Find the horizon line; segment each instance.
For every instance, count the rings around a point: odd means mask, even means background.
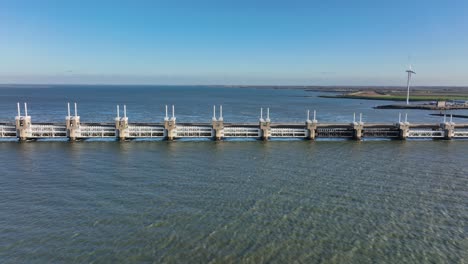
[[[295,87],[299,88],[320,87],[365,87],[396,88],[405,88],[405,85],[345,85],[347,84],[339,85],[299,85],[277,84],[146,84],[130,83],[126,84],[106,83],[0,83],[0,87],[5,86],[62,86],[60,85],[69,86],[175,86],[189,86],[198,87],[202,86],[217,87]],[[414,88],[435,87],[444,87],[451,88],[449,87],[460,88],[468,88],[468,85],[416,85],[410,87]]]

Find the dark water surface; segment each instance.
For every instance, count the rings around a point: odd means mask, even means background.
[[[0,142],[0,263],[137,263],[141,262],[168,263],[227,263],[234,262],[257,263],[467,263],[468,257],[468,141],[350,141],[202,142],[194,141],[172,142],[36,142],[30,143]],[[80,102],[82,122],[114,118],[114,103],[128,103],[130,120],[151,121],[163,119],[162,104],[175,102],[180,111],[178,121],[209,121],[211,105],[223,103],[226,109],[225,120],[256,121],[259,105],[274,108],[272,120],[305,119],[304,110],[315,106],[327,121],[349,120],[353,111],[364,112],[368,121],[393,120],[397,112],[370,109],[375,102],[356,100],[329,100],[302,96],[315,94],[301,91],[245,89],[180,88],[65,88],[0,90],[0,119],[7,122],[15,117],[15,101],[30,101],[32,120],[63,121],[66,111],[64,102],[76,100]],[[426,121],[439,121],[424,111],[413,111],[409,114]]]

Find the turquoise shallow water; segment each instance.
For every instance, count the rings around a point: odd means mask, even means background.
[[[30,143],[0,142],[0,259],[2,263],[118,263],[162,262],[169,263],[226,263],[233,262],[256,263],[465,263],[468,259],[468,141],[353,141],[211,142],[207,141],[163,142],[36,142]],[[254,115],[258,104],[276,104],[289,114],[277,114],[279,119],[297,115],[310,103],[321,105],[322,99],[295,96],[301,92],[270,90],[270,98],[263,102],[256,101],[267,91],[253,89],[216,91],[205,88],[194,92],[180,118],[204,119],[204,111],[190,113],[188,109],[200,109],[211,100],[199,95],[206,92],[213,100],[217,95],[224,104],[231,99],[232,109],[244,109],[246,115],[230,113],[232,119],[244,120],[244,116]],[[78,92],[56,88],[37,95],[28,90],[2,92],[0,115],[14,114],[14,103],[21,92],[32,101],[32,119],[62,120],[62,98]],[[82,95],[90,107],[100,100],[106,102],[89,110],[83,109],[82,119],[99,117],[99,109],[112,108],[113,95],[98,89],[93,98],[91,91]],[[142,110],[150,107],[148,93],[158,98],[158,89],[132,95],[123,88],[114,92],[119,99],[136,97],[148,103],[135,104],[135,108]],[[344,100],[342,109],[362,108],[372,120],[388,114],[368,109],[369,101]],[[339,104],[327,108],[329,121],[340,115]],[[426,113],[416,112],[411,114],[432,120]],[[183,95],[188,88],[169,92]],[[12,111],[6,105],[5,101],[13,101]],[[169,101],[169,97],[159,96],[161,101]],[[53,100],[42,100],[49,93]],[[251,99],[241,99],[251,93]],[[56,111],[48,114],[45,109]],[[134,117],[144,119],[144,115]]]

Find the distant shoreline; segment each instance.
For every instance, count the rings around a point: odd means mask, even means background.
[[[345,93],[361,91],[372,91],[376,90],[381,91],[387,91],[392,90],[399,91],[406,90],[406,86],[388,86],[384,85],[370,86],[340,85],[265,85],[236,85],[214,84],[95,84],[91,83],[81,84],[63,84],[59,83],[47,84],[48,83],[38,84],[0,83],[0,88],[7,87],[44,87],[67,86],[122,86],[120,87],[129,86],[156,87],[161,87],[165,86],[170,87],[197,87],[242,88],[278,89],[289,89],[302,90],[314,92],[340,92]],[[415,86],[410,89],[417,91],[421,90],[440,91],[448,90],[453,91],[465,91],[468,95],[468,86],[442,86],[439,85],[435,86]]]
[[[424,104],[412,105],[394,104],[396,105],[383,105],[372,107],[375,109],[408,109],[429,110],[436,110],[440,111],[457,110],[464,110],[468,109],[468,106],[462,106],[458,105],[452,106],[439,107],[435,105]]]
[[[406,87],[376,88],[367,87],[361,88],[354,87],[350,88],[335,89],[334,91],[341,93],[337,95],[319,95],[319,97],[326,98],[337,99],[335,98],[346,99],[376,100],[395,101],[406,101],[407,97],[407,92]],[[468,87],[413,87],[410,91],[410,101],[439,101],[462,100],[468,100]]]
[[[391,96],[385,97],[387,96],[378,97],[364,96],[342,95],[337,95],[333,96],[329,95],[319,95],[318,97],[324,98],[345,99],[353,99],[368,100],[391,101],[406,101],[406,97],[395,96]],[[410,97],[410,101],[440,101],[461,100],[468,100],[468,95],[464,96],[439,95],[435,95],[437,96],[414,96]]]

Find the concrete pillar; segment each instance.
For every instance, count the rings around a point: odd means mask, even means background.
[[[174,104],[172,107],[172,117],[170,118],[168,117],[167,104],[166,107],[166,116],[164,120],[164,123],[166,140],[173,141],[176,135],[176,120],[174,110]]]
[[[316,136],[317,126],[317,122],[316,120],[312,121],[308,120],[306,123],[306,128],[308,132],[307,133],[307,139],[314,140],[315,140]]]
[[[66,121],[67,137],[68,137],[70,141],[75,141],[79,136],[80,121],[80,117],[79,116],[75,116],[73,117],[67,117]]]
[[[440,124],[440,127],[444,129],[444,138],[447,139],[452,139],[454,134],[455,134],[455,123],[449,122],[444,123]]]
[[[308,109],[307,114],[306,126],[307,132],[307,139],[314,140],[315,140],[316,136],[317,126],[318,123],[316,119],[316,112],[314,109],[313,114],[313,120],[310,120],[310,112]]]
[[[270,138],[271,134],[270,122],[264,121],[265,122],[260,122],[261,136],[262,140],[268,140]]]
[[[220,115],[218,119],[216,119],[216,111],[214,106],[213,111],[212,127],[214,138],[217,141],[221,140],[224,136],[224,124],[222,114],[222,106],[220,106]]]
[[[176,135],[176,124],[175,120],[165,120],[164,125],[166,132],[165,131],[166,137],[166,139],[170,141],[174,140],[174,139]]]
[[[354,122],[352,125],[354,130],[353,137],[356,140],[362,140],[363,129],[364,125],[362,122]]]
[[[21,141],[26,141],[31,135],[31,117],[29,116],[21,116],[23,117],[16,118],[16,132],[17,138]]]
[[[263,109],[261,109],[261,115],[259,123],[259,125],[261,132],[261,139],[263,140],[267,140],[270,138],[271,134],[271,122],[269,116],[269,108],[267,108],[267,117],[264,121],[263,116]]]
[[[224,136],[224,124],[223,120],[213,120],[212,123],[212,128],[214,133],[214,139],[217,141],[221,140]]]
[[[410,124],[407,119],[407,114],[405,114],[405,119],[403,123],[401,120],[401,113],[399,116],[399,121],[396,125],[398,128],[400,132],[399,134],[399,138],[402,140],[406,140],[409,135],[410,125]]]
[[[406,140],[409,134],[409,123],[407,122],[401,122],[396,124],[400,132],[399,134],[399,138],[403,140]]]
[[[123,141],[129,136],[128,129],[128,118],[123,117],[119,119],[121,120],[116,121],[116,134],[117,138],[121,141]]]
[[[121,141],[124,141],[129,136],[128,129],[128,119],[126,115],[126,105],[124,105],[124,117],[120,117],[119,114],[119,106],[117,106],[117,116],[115,120],[116,133],[116,137]]]
[[[356,118],[354,113],[354,119],[352,124],[351,124],[353,128],[353,138],[356,140],[362,140],[362,139],[364,124],[362,121],[362,112],[360,115],[359,122],[356,122]]]
[[[70,105],[68,102],[68,114],[66,118],[66,124],[67,136],[70,141],[75,141],[80,135],[79,128],[80,130],[80,116],[77,115],[77,106],[75,102],[75,115],[71,117],[70,110]]]
[[[17,104],[18,110],[18,116],[15,117],[16,134],[17,138],[21,141],[25,141],[29,138],[31,137],[31,116],[28,116],[27,109],[27,105],[26,103],[24,104],[25,108],[25,116],[21,116],[19,103]]]

